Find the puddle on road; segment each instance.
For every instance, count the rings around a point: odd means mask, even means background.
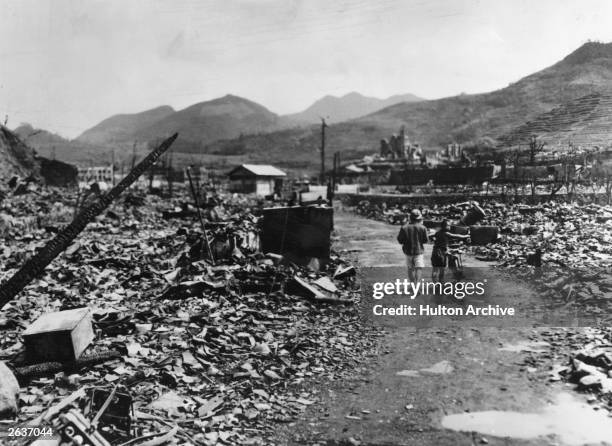
[[[612,419],[606,410],[595,411],[590,405],[578,400],[570,394],[564,393],[558,396],[557,402],[553,405],[545,407],[541,413],[525,413],[506,411],[488,411],[447,415],[442,420],[442,426],[447,429],[466,432],[473,432],[499,437],[509,437],[519,439],[531,439],[550,435],[554,435],[563,443],[569,445],[602,444],[612,444]]]
[[[451,373],[454,369],[448,360],[443,360],[427,368],[423,368],[418,370],[403,370],[396,373],[396,375],[400,376],[417,377],[422,373],[437,374],[444,374]]]
[[[448,360],[444,360],[439,362],[428,368],[420,369],[420,372],[426,373],[439,374],[445,374],[450,373],[454,370],[452,366]]]
[[[420,376],[419,371],[417,370],[403,370],[396,373],[397,376],[413,377],[417,377]]]
[[[514,344],[507,344],[502,347],[498,348],[499,351],[506,351],[518,353],[523,352],[528,352],[539,353],[546,352],[545,347],[550,347],[550,344],[548,342],[540,341],[520,341]]]

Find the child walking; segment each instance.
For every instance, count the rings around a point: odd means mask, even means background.
[[[431,261],[432,267],[432,280],[440,283],[444,281],[444,277],[447,259],[447,252],[449,243],[453,240],[464,240],[470,237],[467,235],[452,234],[449,229],[449,221],[444,220],[439,231],[436,232],[434,236],[434,245],[432,251]]]

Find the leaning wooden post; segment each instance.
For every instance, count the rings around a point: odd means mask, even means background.
[[[167,139],[136,166],[114,188],[78,213],[71,223],[64,228],[35,255],[28,260],[13,276],[0,287],[0,309],[19,293],[35,278],[41,275],[46,267],[61,253],[69,246],[82,230],[127,188],[158,160],[161,155],[172,145],[179,134],[175,134]]]

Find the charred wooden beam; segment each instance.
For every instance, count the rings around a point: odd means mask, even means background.
[[[199,191],[195,189],[189,169],[186,170],[186,171],[189,182],[190,188],[194,201],[195,206],[197,211],[197,215],[202,228],[204,238],[209,257],[212,263],[215,264],[215,260],[211,249],[204,221],[202,217],[198,195]]]
[[[179,134],[175,134],[164,141],[136,166],[112,189],[106,194],[100,197],[90,205],[83,209],[74,219],[71,223],[62,230],[35,255],[28,260],[13,276],[0,287],[0,309],[18,294],[35,278],[41,275],[46,267],[61,253],[66,249],[86,226],[90,222],[112,203],[122,192],[136,181],[144,172],[148,170],[173,143]]]
[[[51,375],[61,371],[75,372],[85,367],[89,367],[122,357],[118,351],[112,350],[107,350],[82,356],[76,361],[62,362],[48,362],[18,367],[14,368],[14,373],[19,380],[25,380],[31,378]]]

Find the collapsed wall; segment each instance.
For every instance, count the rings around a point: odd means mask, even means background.
[[[57,160],[44,158],[45,157],[38,157],[41,166],[40,171],[44,181],[49,186],[65,187],[76,186],[78,183],[78,170],[75,166]]]

